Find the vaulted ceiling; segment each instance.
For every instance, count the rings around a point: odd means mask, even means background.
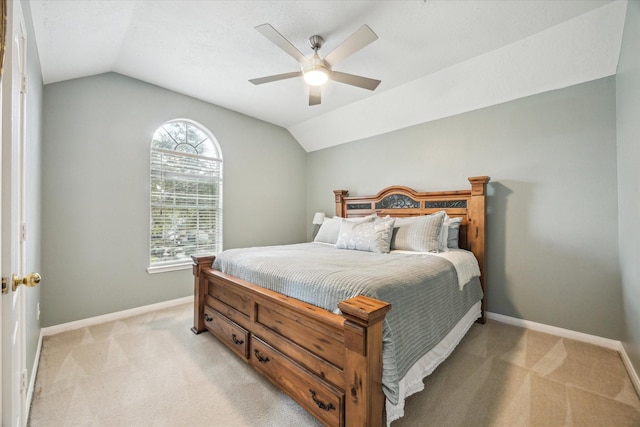
[[[615,74],[626,10],[626,1],[596,0],[512,0],[438,1],[434,0],[350,1],[280,1],[70,0],[30,0],[32,16],[45,84],[113,71],[286,127],[308,152],[530,95]],[[319,56],[324,56],[366,23],[380,38],[339,63],[334,70],[375,78],[383,81],[374,92],[330,81],[322,87],[322,105],[308,106],[308,88],[300,77],[255,86],[248,79],[299,70],[299,63],[254,29],[265,22],[270,24],[307,56],[311,56],[308,38],[316,33],[326,39]]]

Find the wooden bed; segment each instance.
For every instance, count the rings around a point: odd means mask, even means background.
[[[340,315],[269,290],[213,269],[214,256],[194,256],[195,299],[193,332],[197,334],[208,330],[229,348],[297,402],[326,426],[349,426],[375,427],[383,425],[385,397],[382,390],[382,321],[392,305],[363,295],[339,303]],[[381,216],[403,217],[425,215],[444,210],[451,217],[462,217],[458,245],[473,252],[478,261],[481,273],[480,281],[484,294],[480,322],[484,323],[486,303],[485,250],[485,196],[488,177],[469,177],[470,190],[431,192],[418,192],[403,186],[388,187],[374,196],[349,196],[346,190],[335,190],[336,217],[362,217],[375,213]]]

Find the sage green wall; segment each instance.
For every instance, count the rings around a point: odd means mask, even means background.
[[[174,118],[189,118],[207,127],[216,137],[221,147],[224,160],[224,248],[244,246],[300,242],[305,239],[305,152],[285,129],[219,107],[114,73],[46,85],[44,89],[44,108],[42,231],[43,244],[42,273],[47,283],[42,288],[42,316],[43,327],[192,295],[193,281],[190,270],[149,275],[146,271],[148,264],[149,215],[149,148],[153,133],[163,123]]]
[[[487,259],[488,311],[613,339],[621,339],[623,308],[618,258],[615,80],[610,77],[556,91],[541,94],[354,142],[309,153],[307,159],[308,218],[316,211],[334,213],[333,189],[348,189],[352,195],[372,194],[389,185],[403,185],[426,191],[469,188],[467,176],[486,175],[491,177],[488,189]]]
[[[624,303],[622,312],[624,317],[625,331],[622,341],[626,352],[634,365],[636,372],[640,372],[640,232],[638,225],[640,215],[640,54],[640,1],[628,1],[627,12],[621,51],[616,78],[618,157],[619,227],[620,264],[622,276],[622,288]]]

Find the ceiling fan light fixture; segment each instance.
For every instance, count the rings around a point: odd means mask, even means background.
[[[303,77],[306,83],[312,86],[320,86],[324,84],[328,79],[328,71],[324,67],[318,66],[314,66],[304,72]]]
[[[314,54],[311,59],[311,63],[308,67],[303,67],[303,78],[310,86],[320,86],[328,80],[329,76],[329,68],[325,62],[318,56],[317,50],[321,44],[322,40],[319,36],[314,36],[310,39],[310,43],[313,40],[316,44],[312,46],[314,49]],[[314,40],[314,38],[319,38],[321,41]]]

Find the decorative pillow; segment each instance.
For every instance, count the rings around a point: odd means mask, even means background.
[[[445,218],[441,227],[438,239],[438,252],[444,252],[448,251],[447,243],[448,235],[448,218],[446,215]]]
[[[440,232],[446,214],[443,210],[430,215],[407,218],[396,218],[394,232],[390,246],[392,250],[403,250],[423,252],[438,252]]]
[[[325,218],[317,233],[316,237],[314,238],[314,242],[318,242],[336,244],[340,230],[341,224],[343,220],[355,223],[367,222],[371,222],[375,219],[376,215],[371,215],[363,218],[351,218],[347,219],[339,217]]]
[[[348,249],[373,252],[378,253],[388,253],[390,250],[390,245],[395,219],[389,218],[390,219],[377,220],[373,222],[365,222],[355,223],[344,220],[341,224],[339,235],[335,248],[344,249]]]
[[[448,228],[447,247],[453,249],[459,249],[459,229],[461,224],[462,218],[459,217],[455,218],[451,218],[449,221]]]
[[[445,214],[445,216],[439,236],[439,252],[446,252],[450,248],[458,249],[458,234],[460,225],[462,218],[458,217],[452,218]],[[450,240],[452,246],[448,245]]]

